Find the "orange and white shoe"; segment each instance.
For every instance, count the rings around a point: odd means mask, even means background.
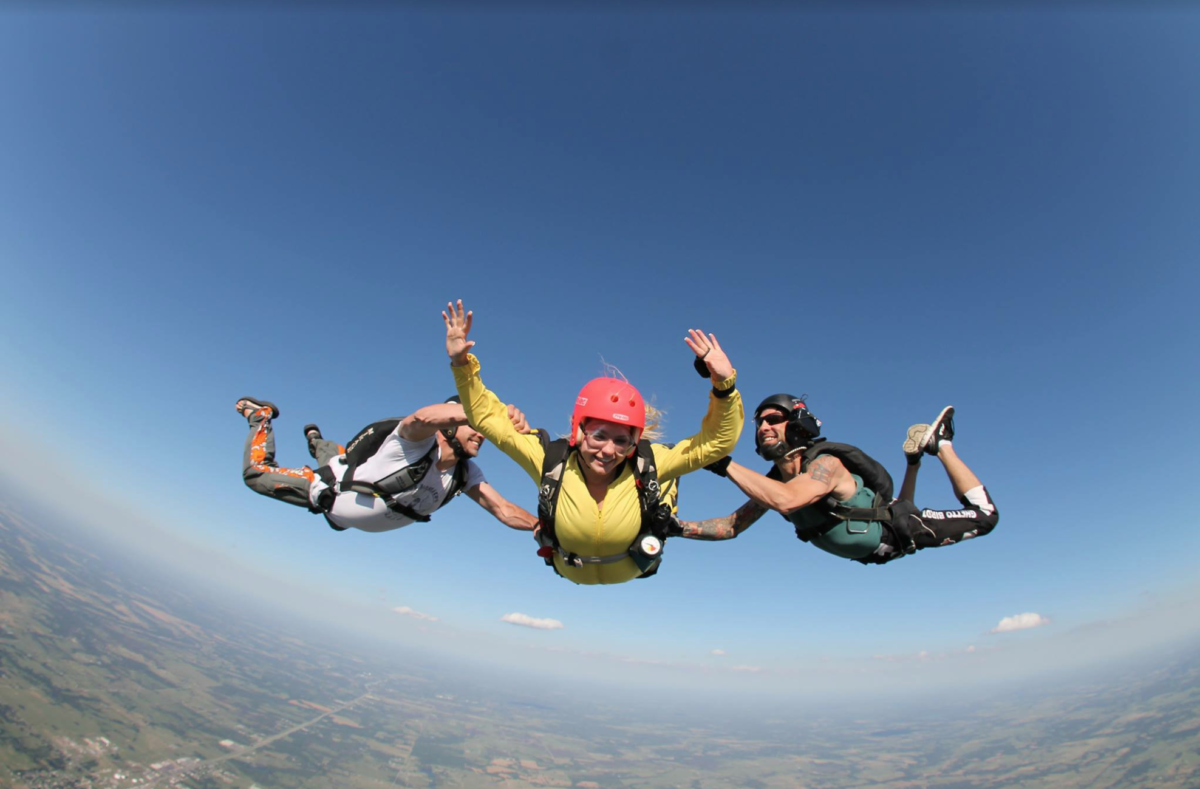
[[[235,409],[246,418],[261,410],[269,408],[271,411],[271,419],[278,418],[280,412],[277,406],[268,401],[253,398],[243,397],[238,400],[235,405]]]

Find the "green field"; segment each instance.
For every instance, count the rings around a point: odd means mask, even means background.
[[[0,786],[50,788],[178,786],[193,789],[359,787],[682,787],[689,789],[796,787],[982,788],[987,787],[1200,787],[1200,662],[1194,657],[1041,698],[1017,698],[954,714],[928,710],[877,720],[804,719],[743,724],[717,714],[694,720],[637,720],[615,702],[579,701],[567,707],[475,687],[466,678],[398,665],[394,657],[337,651],[335,637],[312,642],[149,578],[139,579],[6,508],[0,508]]]

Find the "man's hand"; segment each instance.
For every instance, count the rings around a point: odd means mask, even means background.
[[[475,345],[475,341],[469,341],[468,336],[473,324],[473,312],[465,311],[461,298],[456,303],[448,303],[449,315],[446,310],[441,313],[446,326],[446,347],[452,366],[464,366],[467,362],[467,355],[471,348]]]
[[[734,368],[714,335],[705,333],[695,329],[689,329],[689,336],[684,341],[696,355],[707,367],[714,384],[718,383],[734,375]]]
[[[527,434],[531,432],[531,430],[524,414],[511,403],[507,407],[509,419],[518,433]]]

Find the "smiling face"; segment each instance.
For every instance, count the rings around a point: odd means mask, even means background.
[[[456,430],[455,437],[463,448],[463,452],[466,457],[471,458],[477,457],[482,446],[485,440],[483,435],[472,428],[468,425],[463,425]]]
[[[786,434],[788,415],[783,409],[772,406],[762,409],[756,420],[756,438],[762,457],[769,459],[776,459],[787,452]]]
[[[581,429],[582,435],[577,443],[581,466],[596,477],[610,481],[623,460],[628,456],[635,447],[634,430],[628,426],[602,420],[590,419],[585,421]]]

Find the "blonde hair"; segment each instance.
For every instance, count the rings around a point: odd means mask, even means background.
[[[641,436],[642,440],[657,441],[663,438],[665,434],[663,427],[665,420],[665,412],[655,406],[651,403],[647,402],[645,407],[646,417],[646,424]]]

